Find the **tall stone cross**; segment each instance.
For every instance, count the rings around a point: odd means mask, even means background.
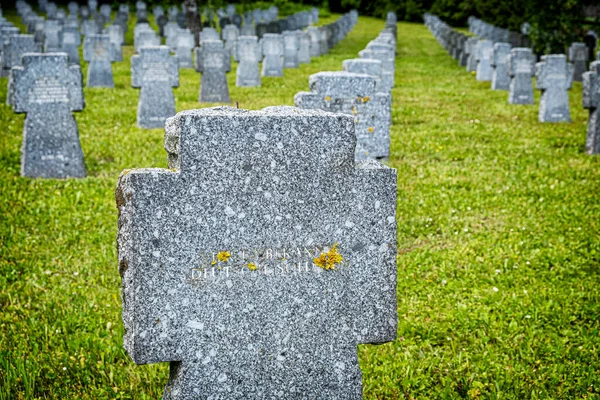
[[[114,88],[114,82],[111,61],[111,49],[110,36],[107,34],[93,34],[85,37],[84,46],[84,60],[89,63],[88,67],[86,87],[99,87]]]
[[[535,72],[535,57],[530,48],[513,48],[507,58],[507,67],[510,78],[508,104],[534,104],[534,98],[532,78]]]
[[[193,68],[192,57],[192,51],[195,45],[194,34],[188,29],[179,29],[178,32],[176,42],[176,50],[175,52],[178,60],[179,68]]]
[[[475,52],[476,62],[477,60],[476,77],[477,81],[492,81],[492,71],[491,62],[493,51],[493,43],[488,40],[479,40],[476,45]]]
[[[79,46],[81,43],[81,36],[78,28],[72,28],[64,27],[62,37],[61,52],[66,52],[69,56],[69,63],[78,65],[80,64],[79,51]]]
[[[46,20],[44,28],[44,51],[47,53],[60,51],[62,40],[62,24],[57,20]]]
[[[261,58],[261,53],[256,36],[240,36],[238,40],[237,53],[237,57],[239,60],[239,64],[236,70],[236,86],[241,87],[248,87],[261,86],[261,81],[259,65]]]
[[[68,55],[64,53],[28,53],[23,56],[23,65],[14,67],[11,72],[10,81],[12,103],[16,113],[27,113],[24,125],[24,135],[21,153],[21,175],[29,177],[59,178],[78,177],[86,177],[86,172],[76,122],[72,115],[72,111],[81,111],[84,107],[81,72],[79,66],[68,64]]]
[[[565,55],[560,54],[542,56],[541,61],[536,64],[536,83],[537,89],[541,90],[542,94],[540,102],[538,118],[540,122],[570,122],[570,112],[568,92],[572,87],[573,69],[573,65],[567,62]]]
[[[381,92],[385,92],[390,90],[386,87],[382,87],[382,61],[375,59],[365,59],[359,58],[357,59],[350,59],[342,61],[342,69],[347,72],[358,74],[364,74],[373,76],[375,79],[376,87],[376,91]]]
[[[123,171],[119,179],[115,196],[119,212],[118,255],[122,283],[124,346],[136,364],[170,362],[170,376],[162,399],[226,398],[231,399],[304,398],[359,399],[363,396],[356,346],[360,343],[384,343],[395,339],[397,324],[396,297],[396,171],[374,161],[354,164],[354,124],[350,116],[275,106],[258,112],[222,107],[185,111],[166,122],[165,141],[170,169],[143,169]]]
[[[6,71],[3,75],[7,76],[13,67],[22,65],[22,56],[26,53],[37,53],[41,52],[41,45],[35,42],[33,35],[28,35],[20,34],[14,35],[9,35],[4,44],[3,53],[3,60],[4,64],[3,67]]]
[[[509,43],[495,43],[493,49],[491,64],[493,69],[491,87],[492,90],[509,90],[510,78],[507,67],[507,58],[510,53],[511,47]]]
[[[283,43],[283,68],[298,68],[299,66],[298,54],[299,48],[299,39],[296,31],[289,30],[282,33]]]
[[[585,43],[581,42],[576,42],[571,44],[569,48],[569,59],[573,64],[573,81],[581,82],[583,73],[587,71],[587,65],[589,56],[589,52],[587,47]]]
[[[282,35],[271,33],[265,33],[260,41],[260,46],[262,50],[263,59],[261,76],[283,76],[283,42]]]
[[[305,109],[318,109],[331,112],[348,114],[354,117],[356,125],[356,151],[355,156],[357,160],[385,158],[389,156],[391,116],[391,94],[387,92],[378,92],[376,77],[368,75],[350,73],[342,71],[334,72],[320,72],[309,77],[310,92],[300,92],[295,95],[294,100],[296,106]]]
[[[122,46],[124,42],[124,35],[123,30],[121,26],[117,24],[113,24],[104,29],[104,33],[109,35],[110,45],[111,60],[116,62],[123,61],[123,57]]]
[[[172,87],[179,87],[179,74],[177,58],[171,56],[168,46],[152,46],[150,47],[141,47],[139,55],[131,56],[131,67],[132,87],[141,89],[138,103],[137,118],[137,125],[144,128],[163,128],[166,119],[175,115],[175,100]]]
[[[600,154],[600,61],[591,62],[590,71],[583,73],[583,107],[589,110],[589,116],[587,128],[586,151],[589,154]]]
[[[298,57],[298,62],[301,64],[311,63],[311,56],[310,52],[311,48],[311,38],[310,34],[306,31],[302,31],[298,30],[297,33],[299,42]]]
[[[199,102],[218,102],[229,103],[230,101],[227,79],[226,73],[231,70],[231,61],[229,53],[224,47],[222,40],[207,40],[201,42],[202,46],[195,49],[196,70],[202,73],[200,87]]]
[[[239,30],[236,25],[228,24],[223,28],[222,33],[222,38],[224,42],[224,46],[230,57],[234,57],[234,61],[238,62],[236,51],[237,43],[239,35]]]
[[[394,85],[395,65],[395,47],[389,44],[381,42],[372,41],[368,44],[366,49],[362,50],[358,53],[360,58],[381,60],[382,64],[382,80],[381,84],[382,90],[387,92],[391,91]]]

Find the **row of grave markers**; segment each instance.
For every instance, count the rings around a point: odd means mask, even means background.
[[[591,62],[591,71],[586,71],[589,51],[585,43],[573,43],[569,49],[569,57],[574,63],[567,62],[567,57],[563,54],[543,55],[541,61],[536,63],[536,57],[530,48],[519,47],[511,49],[510,43],[494,43],[492,40],[466,36],[457,32],[434,15],[426,14],[425,23],[449,54],[470,72],[474,72],[478,81],[491,81],[491,90],[509,90],[508,104],[534,104],[533,85],[532,78],[536,76],[536,88],[542,91],[538,116],[539,122],[570,122],[570,110],[568,92],[571,88],[573,80],[583,82],[583,107],[589,110],[585,150],[589,154],[600,154],[600,116],[598,110],[600,103],[600,61]],[[493,26],[475,18],[469,18],[470,30],[476,34],[484,34],[489,38],[503,38],[497,34],[493,34]]]

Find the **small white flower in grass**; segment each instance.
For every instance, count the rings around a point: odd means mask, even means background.
[[[52,271],[48,270],[46,270],[45,273],[47,275],[51,275],[52,273]]]
[[[526,315],[525,317],[526,319],[530,319],[532,317],[530,315]]]
[[[62,368],[64,372],[65,371],[68,369],[65,367]]]
[[[496,269],[495,272],[496,274],[500,274],[502,271],[500,269]]]
[[[450,211],[453,213],[455,213],[458,212],[454,209]]]
[[[543,202],[544,200],[543,196],[542,198],[539,199],[540,202]]]
[[[496,287],[494,287],[491,289],[495,292],[498,292],[500,290]]]
[[[74,276],[78,276],[79,274],[76,270],[73,274]]]
[[[513,264],[513,269],[517,269],[518,267],[518,266],[516,263],[514,266]]]
[[[442,280],[441,284],[444,285],[448,284],[446,283],[448,282],[444,279],[445,280]]]
[[[468,232],[468,228],[464,228],[464,232]]]
[[[530,262],[528,261],[526,261],[526,265],[530,265]]]
[[[526,290],[524,290],[524,294],[527,295],[528,293],[528,291]]]
[[[470,212],[471,208],[472,207],[467,207],[467,211],[468,209]]]
[[[446,338],[448,342],[449,341],[452,339],[449,337]]]
[[[56,333],[60,333],[60,329],[56,329],[55,332]]]
[[[454,234],[457,235],[458,235],[458,231],[455,231]]]

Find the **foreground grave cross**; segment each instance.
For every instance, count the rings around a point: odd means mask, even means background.
[[[76,177],[86,177],[86,172],[76,122],[72,115],[72,111],[81,111],[84,107],[81,72],[79,66],[69,66],[67,53],[25,53],[22,59],[23,66],[13,67],[10,78],[11,102],[16,113],[27,113],[24,126],[24,135],[21,153],[21,175],[29,177],[59,178]]]
[[[591,62],[590,71],[583,73],[583,107],[589,110],[589,116],[587,129],[586,148],[586,152],[589,154],[600,154],[600,61]]]
[[[170,169],[141,169],[122,172],[115,192],[119,214],[118,253],[123,286],[124,347],[137,364],[171,361],[171,371],[163,399],[225,398],[230,399],[265,398],[301,398],[360,399],[362,392],[356,345],[360,343],[381,343],[396,339],[396,171],[374,161],[354,164],[354,124],[351,116],[287,107],[272,107],[257,111],[219,107],[181,112],[166,122],[165,141]]]

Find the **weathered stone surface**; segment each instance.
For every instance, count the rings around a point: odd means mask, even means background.
[[[55,20],[46,20],[44,28],[44,34],[45,38],[44,43],[44,52],[55,52],[60,51],[62,40],[62,26],[59,21]]]
[[[477,68],[476,71],[476,79],[479,81],[491,81],[492,79],[493,70],[491,66],[491,61],[493,50],[493,43],[488,40],[478,40],[475,51],[476,53]]]
[[[102,4],[100,7],[100,14],[101,14],[106,18],[104,19],[110,20],[111,16],[111,6],[107,4]]]
[[[136,53],[140,53],[140,49],[143,47],[155,47],[160,46],[161,41],[159,36],[157,35],[155,31],[150,28],[141,29],[134,33],[134,48]]]
[[[210,28],[204,28],[201,33],[200,40],[200,41],[215,40],[220,40],[220,38],[219,34],[215,28],[208,27]]]
[[[317,57],[321,55],[320,38],[321,36],[319,28],[314,26],[308,26],[307,31],[310,36],[310,56],[313,57]]]
[[[511,78],[509,90],[508,104],[534,104],[534,98],[532,77],[535,75],[535,57],[530,48],[513,48],[510,53],[507,60],[508,72]]]
[[[283,40],[280,34],[265,33],[260,41],[260,45],[262,50],[263,59],[261,76],[283,76]]]
[[[369,75],[348,73],[344,71],[322,72],[309,76],[310,92],[300,92],[295,95],[294,100],[296,106],[305,109],[319,109],[332,112],[348,114],[354,117],[356,125],[356,139],[355,158],[359,160],[371,158],[375,159],[389,157],[391,111],[391,97],[390,93],[377,92],[376,85],[376,78]]]
[[[396,284],[396,171],[374,161],[354,164],[354,126],[350,116],[275,106],[257,112],[221,107],[181,112],[166,123],[165,140],[170,169],[141,169],[122,172],[115,192],[119,212],[118,255],[123,288],[124,347],[136,364],[171,362],[171,374],[163,395],[163,400],[208,398],[247,399],[295,398],[326,399],[360,399],[363,395],[356,346],[360,343],[380,343],[395,340],[397,327]],[[325,270],[317,265],[335,267]],[[330,254],[328,265],[322,262]]]
[[[229,54],[225,49],[221,40],[208,40],[202,42],[202,46],[195,49],[196,63],[196,70],[202,73],[199,98],[199,102],[221,102],[226,103],[230,102],[226,73],[231,70]]]
[[[587,128],[587,133],[585,150],[589,154],[600,154],[600,61],[591,62],[590,71],[583,74],[583,107],[589,110],[589,116]]]
[[[175,101],[172,88],[179,86],[179,75],[177,58],[171,56],[168,46],[153,46],[151,47],[141,47],[139,55],[131,56],[131,65],[132,87],[141,88],[137,113],[137,125],[144,128],[163,128],[166,119],[175,115]]]
[[[507,62],[507,57],[510,55],[511,47],[509,43],[494,43],[491,66],[493,68],[491,88],[493,90],[509,90],[510,81],[510,77],[508,73]]]
[[[382,43],[376,43],[370,42],[366,49],[359,51],[359,57],[365,59],[372,59],[379,60],[382,62],[381,91],[390,92],[394,85],[395,65],[395,50],[394,46],[389,45]]]
[[[587,71],[587,67],[588,59],[589,55],[587,47],[585,43],[579,42],[570,44],[572,45],[569,48],[569,59],[572,63],[574,67],[573,70],[573,81],[581,82],[583,73]]]
[[[69,63],[75,65],[80,65],[79,48],[81,42],[81,36],[78,29],[74,28],[64,28],[62,36],[62,45],[60,51],[69,54]]]
[[[567,62],[565,55],[548,55],[542,56],[541,61],[536,64],[536,86],[542,93],[539,110],[539,122],[570,122],[570,113],[568,93],[572,85],[573,69],[573,65]]]
[[[226,25],[222,31],[222,35],[225,49],[228,53],[231,58],[233,56],[235,61],[238,61],[236,54],[236,48],[239,34],[239,30],[236,25],[230,24]]]
[[[342,67],[344,71],[357,74],[363,74],[372,76],[375,78],[376,86],[376,91],[381,92],[385,92],[390,90],[386,87],[381,86],[382,78],[382,63],[380,60],[372,59],[360,59],[354,59],[344,60],[342,63]]]
[[[94,34],[98,34],[101,32],[97,23],[93,20],[84,20],[81,27],[83,36],[86,36]]]
[[[259,63],[262,56],[260,48],[258,44],[258,38],[255,36],[240,36],[238,39],[238,45],[237,50],[239,62],[236,72],[236,86],[241,87],[248,87],[261,86],[261,80],[260,76]]]
[[[311,38],[310,34],[306,31],[297,31],[298,38],[299,42],[298,57],[298,61],[300,64],[311,63],[311,53],[310,55],[311,47]]]
[[[61,53],[33,54],[29,53],[22,57],[22,66],[13,67],[10,77],[14,110],[18,113],[27,113],[24,125],[24,134],[21,152],[21,175],[28,177],[56,178],[85,177],[86,173],[76,122],[72,115],[72,111],[81,111],[84,107],[81,72],[78,66],[68,66],[68,55]]]
[[[478,39],[473,37],[469,37],[465,43],[465,52],[467,55],[466,71],[470,72],[475,72],[477,68],[476,48]]]
[[[114,88],[114,83],[111,62],[111,47],[109,35],[100,34],[98,35],[89,35],[85,37],[84,46],[84,61],[89,62],[88,69],[86,87],[101,87]]]
[[[176,54],[179,64],[179,68],[193,68],[192,57],[192,51],[195,45],[195,41],[194,36],[188,29],[182,29],[178,31],[177,39]]]
[[[296,31],[284,31],[282,35],[283,39],[283,64],[284,68],[298,68],[299,66],[298,56],[299,44],[298,36]]]
[[[35,42],[33,35],[12,34],[6,38],[3,48],[3,52],[2,56],[3,60],[4,76],[8,76],[9,72],[13,67],[22,65],[22,56],[26,53],[41,53],[41,45]]]
[[[110,57],[112,61],[123,61],[123,57],[122,46],[124,42],[124,34],[121,26],[117,24],[113,24],[104,29],[104,33],[108,35],[110,40]]]

